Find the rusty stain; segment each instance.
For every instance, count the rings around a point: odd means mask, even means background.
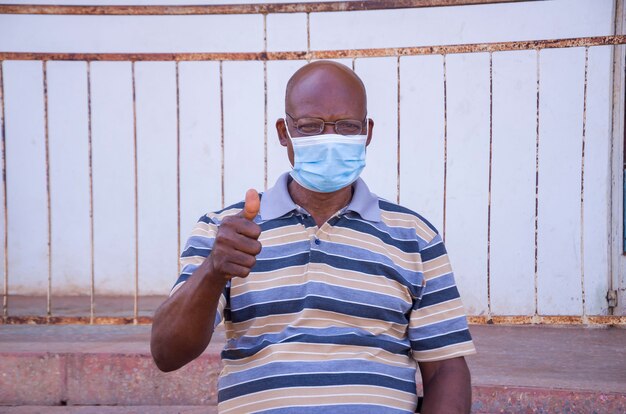
[[[493,55],[491,51],[489,54],[489,111],[489,148],[488,181],[488,197],[487,220],[487,254],[486,263],[487,267],[486,271],[487,281],[487,306],[489,316],[492,312],[491,297],[491,225],[492,183],[493,142]]]
[[[133,123],[133,145],[134,167],[134,193],[135,203],[134,207],[135,253],[134,295],[134,305],[133,316],[135,323],[137,323],[138,313],[138,307],[139,285],[138,281],[139,271],[139,247],[138,222],[139,218],[138,197],[138,160],[137,129],[136,92],[136,86],[135,61],[131,61],[132,90]]]
[[[95,311],[95,303],[94,299],[95,291],[95,266],[94,262],[95,258],[94,251],[94,211],[93,188],[93,151],[92,140],[92,110],[91,87],[91,70],[90,63],[88,60],[86,65],[87,77],[87,96],[88,118],[88,152],[89,174],[89,197],[90,209],[89,213],[90,219],[90,320],[93,324],[93,320]]]
[[[42,64],[44,109],[44,123],[45,145],[45,160],[46,182],[47,204],[47,220],[48,226],[47,230],[48,256],[48,276],[46,308],[47,315],[51,316],[51,301],[52,279],[52,255],[51,236],[52,232],[51,209],[50,155],[49,146],[49,131],[48,96],[47,73],[47,62],[45,59]]]
[[[535,316],[538,314],[538,224],[539,202],[539,154],[540,132],[540,50],[536,49],[536,142],[535,173],[535,194],[534,229],[534,294]]]
[[[358,1],[337,1],[304,3],[300,2],[284,3],[238,4],[192,5],[170,6],[166,5],[160,6],[124,5],[114,6],[46,5],[27,4],[23,5],[0,5],[0,14],[41,14],[64,15],[206,15],[287,13],[333,12],[367,10],[380,10],[406,8],[438,7],[485,4],[510,3],[539,0],[396,0],[392,1],[378,0],[362,0]]]
[[[442,238],[445,244],[446,234],[446,211],[447,203],[446,205],[447,197],[446,198],[447,190],[447,140],[448,136],[447,119],[447,77],[446,56],[444,53],[443,58],[443,94],[444,116],[444,155],[443,159],[444,164],[443,169],[443,214],[442,221],[443,219],[442,230]]]
[[[267,190],[268,184],[268,88],[267,65],[267,61],[263,61],[263,72],[264,94],[264,190]],[[267,53],[267,16],[265,13],[263,16],[263,35],[264,39],[263,44],[263,51]]]
[[[8,214],[7,191],[6,157],[6,144],[4,92],[3,66],[4,62],[0,60],[0,134],[2,145],[2,185],[3,203],[4,209],[3,213],[4,227],[4,259],[3,268],[4,272],[3,281],[4,288],[3,293],[3,311],[2,313],[5,318],[8,314],[8,302],[9,298],[8,289],[9,278],[8,275],[9,271],[8,264]]]
[[[576,315],[515,315],[511,316],[507,315],[493,315],[489,316],[468,316],[469,323],[479,325],[487,324],[502,325],[597,325],[620,326],[626,326],[626,316],[603,315],[599,316],[589,316],[585,317]]]
[[[398,56],[396,61],[397,65],[396,69],[397,81],[397,145],[397,155],[396,153],[397,161],[396,171],[397,175],[397,195],[396,200],[399,205],[400,203],[401,174],[401,167],[400,169],[401,161],[401,134],[400,130],[401,118],[401,105],[400,101],[401,97],[401,81],[400,60],[400,56]],[[353,68],[354,66],[354,58],[353,60]]]
[[[584,318],[586,314],[585,275],[584,258],[584,208],[584,192],[585,158],[586,132],[587,110],[588,75],[589,51],[589,47],[585,47],[585,54],[584,77],[583,102],[582,136],[581,151],[581,171],[580,216],[580,223],[581,227],[580,234],[580,251],[581,281],[581,296],[582,314]]]
[[[94,317],[92,322],[90,316],[5,316],[0,319],[0,324],[11,325],[21,324],[40,325],[52,325],[73,324],[86,325],[90,324],[99,325],[130,325],[134,324],[141,325],[147,325],[152,323],[152,317],[108,317],[104,316]]]
[[[175,63],[176,99],[176,172],[177,194],[177,251],[176,255],[177,269],[177,274],[180,275],[181,271],[180,262],[179,258],[181,254],[181,187],[181,182],[180,169],[181,165],[180,160],[180,150],[181,146],[180,137],[180,90],[179,67],[179,63],[177,60]]]
[[[221,151],[221,203],[223,209],[225,205],[225,163],[225,143],[224,134],[225,130],[224,125],[224,110],[223,87],[223,61],[219,61],[219,74],[220,96],[220,117],[221,139],[220,145]]]
[[[441,55],[467,53],[480,53],[525,50],[537,50],[557,48],[586,47],[626,44],[626,35],[613,35],[607,36],[585,37],[562,39],[483,43],[431,46],[362,49],[325,50],[313,51],[243,52],[176,53],[69,53],[63,52],[57,53],[35,52],[0,52],[0,60],[60,60],[101,61],[237,61],[305,60],[355,58],[411,56],[422,55]]]
[[[585,318],[575,315],[568,315],[558,316],[554,315],[542,316],[515,315],[511,316],[493,315],[491,316],[468,316],[468,322],[473,325],[573,325],[606,326],[626,327],[626,315],[622,316],[611,315],[589,316]],[[8,316],[0,317],[0,324],[12,325],[17,324],[56,325],[66,324],[121,325],[148,325],[152,323],[152,317],[148,316],[134,317],[116,317],[100,316],[94,317],[92,322],[90,316],[41,316],[30,315],[26,316]]]

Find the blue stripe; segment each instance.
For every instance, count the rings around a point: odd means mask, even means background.
[[[439,291],[431,293],[424,293],[420,302],[419,307],[422,308],[433,305],[450,300],[455,299],[460,297],[458,290],[456,286],[453,286],[446,289]]]
[[[308,253],[310,246],[310,242],[307,236],[307,238],[301,241],[296,241],[289,243],[271,246],[263,246],[260,254],[256,256],[257,261],[262,260],[266,261],[271,260],[277,260],[282,261],[285,256],[292,256],[297,254]]]
[[[277,343],[296,343],[300,342],[314,344],[329,344],[358,346],[378,348],[399,355],[408,355],[410,348],[409,339],[401,340],[385,335],[371,336],[357,328],[334,328],[318,329],[294,327],[290,327],[278,334],[270,334],[257,337],[241,337],[236,344],[229,344],[221,353],[222,359],[236,360],[254,355],[267,347]],[[229,348],[235,345],[239,348]]]
[[[218,397],[221,402],[244,395],[251,394],[262,391],[275,389],[297,387],[316,387],[346,385],[368,385],[384,387],[409,393],[416,394],[415,382],[404,381],[389,377],[370,373],[359,372],[357,373],[346,373],[296,374],[286,376],[274,377],[270,377],[241,384],[228,388],[220,389]]]
[[[436,291],[455,286],[455,282],[454,278],[453,273],[447,273],[447,274],[439,276],[433,279],[429,279],[426,283],[425,294],[428,294],[429,292]]]
[[[202,222],[208,224],[214,225],[216,224],[209,216],[205,215],[198,219],[198,222]]]
[[[252,272],[265,272],[277,270],[293,266],[299,266],[308,264],[309,260],[309,255],[308,251],[306,251],[301,253],[286,257],[278,259],[265,259],[257,260],[256,265],[252,268]]]
[[[365,305],[370,304],[376,304],[377,307],[386,309],[404,314],[411,309],[413,303],[407,303],[397,296],[393,296],[332,285],[321,282],[308,282],[300,285],[293,285],[273,288],[261,291],[254,291],[245,293],[231,298],[233,311],[237,311],[242,308],[259,303],[270,302],[276,303],[277,298],[284,300],[301,298],[312,292],[318,295],[333,298],[337,300],[349,302],[357,302]],[[254,280],[255,275],[251,274],[248,279]]]
[[[453,319],[440,322],[425,326],[408,329],[411,341],[418,341],[427,338],[436,336],[446,332],[462,330],[468,328],[466,317],[464,315]]]
[[[425,262],[435,259],[443,255],[447,254],[445,246],[443,242],[429,246],[423,249],[420,253],[422,261]]]
[[[250,306],[243,309],[232,309],[232,322],[237,323],[264,316],[296,313],[306,309],[324,310],[352,316],[383,320],[400,324],[406,324],[408,323],[405,313],[371,306],[363,304],[350,303],[340,300],[310,295],[305,297],[292,300],[278,301]]]
[[[449,333],[439,336],[427,339],[416,341],[411,341],[411,346],[413,350],[418,351],[426,351],[435,349],[455,344],[460,343],[466,342],[471,340],[470,330],[466,329],[461,331]]]
[[[180,258],[194,257],[198,256],[203,257],[208,257],[212,249],[208,247],[207,248],[188,246],[182,253]]]

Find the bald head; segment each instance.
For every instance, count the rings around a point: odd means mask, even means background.
[[[349,68],[344,65],[331,61],[317,61],[308,64],[296,71],[287,84],[285,102],[285,107],[287,112],[297,118],[302,117],[317,117],[330,121],[338,119],[364,119],[366,115],[366,93],[364,85],[360,78]]]

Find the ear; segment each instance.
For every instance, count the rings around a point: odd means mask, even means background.
[[[289,146],[288,145],[289,139],[286,128],[287,128],[286,124],[286,120],[283,118],[279,118],[276,122],[276,127],[279,140],[280,144],[285,147]]]
[[[366,146],[368,146],[369,145],[372,138],[374,123],[373,119],[369,118],[368,119],[368,133],[366,142]]]

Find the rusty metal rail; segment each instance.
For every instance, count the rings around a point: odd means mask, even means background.
[[[469,323],[475,325],[493,324],[514,325],[582,325],[609,326],[626,326],[626,316],[611,315],[589,316],[553,315],[515,316],[508,316],[494,315],[490,317],[484,316],[468,316]],[[60,324],[80,324],[84,325],[88,324],[107,325],[147,325],[152,323],[152,317],[143,316],[137,317],[112,317],[100,316],[96,317],[84,316],[4,316],[0,318],[0,324],[49,324],[53,325]]]
[[[366,0],[364,1],[340,1],[301,3],[296,2],[288,3],[240,4],[225,5],[221,4],[209,5],[154,6],[132,5],[89,6],[71,5],[41,5],[33,4],[11,5],[0,5],[0,14],[33,14],[56,15],[203,15],[293,13],[334,12],[414,8],[458,6],[488,4],[525,2],[545,0],[397,0],[393,1],[377,0]]]
[[[587,47],[626,44],[626,35],[614,35],[610,36],[585,37],[562,39],[537,40],[449,45],[384,48],[305,51],[265,52],[228,52],[206,53],[72,53],[8,52],[0,52],[0,60],[38,60],[42,61],[57,60],[84,61],[263,61],[302,60],[379,57],[395,57],[425,55],[445,55],[449,54],[551,49],[558,48]]]

